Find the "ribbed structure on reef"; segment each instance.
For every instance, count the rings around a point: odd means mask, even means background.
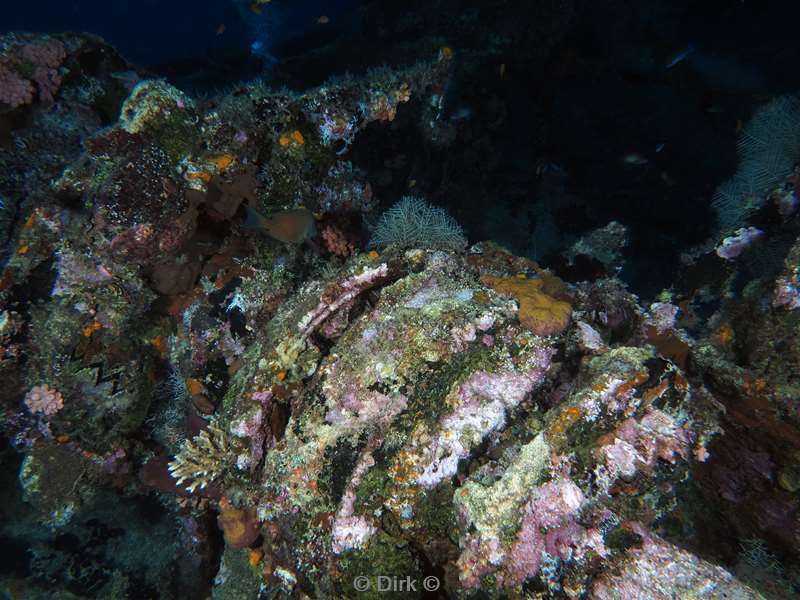
[[[187,440],[173,461],[169,463],[169,471],[179,484],[190,481],[186,487],[190,492],[207,487],[210,483],[219,478],[230,465],[233,454],[233,449],[229,442],[226,432],[213,422],[209,427],[200,433],[191,440]]]

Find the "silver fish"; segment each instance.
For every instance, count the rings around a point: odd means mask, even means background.
[[[627,165],[638,166],[645,165],[650,161],[645,157],[636,153],[631,153],[626,155],[622,158],[622,162]]]

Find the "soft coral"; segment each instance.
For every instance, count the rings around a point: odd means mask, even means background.
[[[8,105],[12,108],[31,103],[34,98],[34,82],[40,99],[45,102],[51,102],[61,83],[61,75],[58,70],[66,55],[64,45],[59,40],[46,36],[9,44],[0,55],[0,102]]]

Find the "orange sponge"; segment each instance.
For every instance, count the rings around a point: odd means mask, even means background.
[[[531,279],[515,277],[500,278],[502,277],[483,276],[480,281],[500,293],[513,296],[519,303],[519,310],[518,317],[521,324],[528,329],[540,336],[554,335],[560,333],[569,325],[571,314],[571,304],[557,299],[541,291],[546,282],[542,279]]]
[[[223,532],[226,543],[233,549],[241,549],[252,545],[258,538],[260,534],[260,523],[257,518],[255,512],[251,509],[239,509],[231,507],[227,502],[221,504],[221,509],[218,518],[218,523]]]

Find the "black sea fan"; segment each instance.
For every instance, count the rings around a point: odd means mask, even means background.
[[[755,210],[759,208],[765,196],[791,173],[793,167],[800,158],[800,98],[793,95],[784,95],[776,98],[758,110],[743,130],[738,143],[739,163],[738,169],[733,178],[718,188],[712,202],[717,213],[720,226],[724,230],[736,228]]]

